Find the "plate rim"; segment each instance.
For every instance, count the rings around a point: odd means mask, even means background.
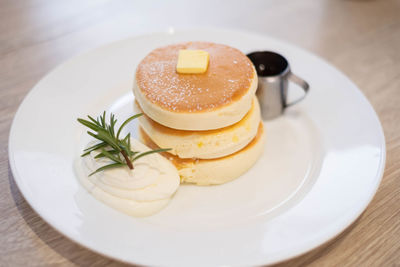
[[[298,257],[326,244],[334,239],[351,226],[364,212],[376,194],[383,178],[386,161],[386,141],[382,125],[374,108],[368,99],[355,83],[339,69],[322,57],[286,40],[276,38],[267,34],[260,33],[247,30],[239,30],[230,28],[218,27],[195,27],[187,28],[182,27],[175,28],[173,32],[167,31],[153,31],[130,36],[119,40],[115,40],[101,45],[74,55],[66,60],[62,61],[39,79],[24,97],[20,104],[12,120],[8,138],[8,153],[9,165],[15,182],[20,193],[31,208],[53,229],[67,239],[91,251],[93,251],[105,257],[129,264],[149,264],[141,261],[132,262],[106,253],[94,246],[87,245],[73,236],[64,234],[62,230],[58,229],[57,224],[50,218],[42,213],[39,207],[27,197],[29,193],[27,189],[24,185],[23,180],[20,176],[16,167],[13,149],[13,138],[16,126],[15,126],[23,106],[29,101],[30,96],[35,93],[35,90],[45,78],[66,64],[80,57],[98,50],[132,39],[143,38],[154,35],[163,35],[167,37],[173,35],[199,31],[212,32],[220,32],[234,34],[236,33],[267,38],[300,50],[308,56],[316,58],[337,72],[356,88],[357,93],[369,107],[372,112],[375,121],[379,127],[377,130],[381,144],[381,153],[377,170],[374,176],[375,184],[369,195],[362,204],[357,212],[353,212],[353,216],[345,223],[341,226],[338,226],[339,230],[332,230],[332,233],[328,234],[323,238],[317,239],[306,247],[303,247],[295,253],[284,253],[289,255],[266,264],[275,264],[287,261]]]

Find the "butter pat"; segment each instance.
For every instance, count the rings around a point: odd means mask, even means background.
[[[181,50],[179,51],[178,62],[176,68],[176,69],[178,73],[187,74],[195,74],[202,73],[206,72],[208,66],[209,58],[209,53],[205,51],[199,50]]]

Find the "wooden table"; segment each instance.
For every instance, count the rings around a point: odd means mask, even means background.
[[[400,2],[395,0],[377,1],[368,0],[316,1],[312,0],[296,1],[285,0],[251,1],[158,1],[88,1],[74,0],[62,1],[40,0],[23,1],[1,0],[0,5],[0,205],[0,266],[87,265],[101,266],[105,265],[118,266],[122,264],[99,255],[71,242],[46,224],[30,207],[20,193],[14,181],[8,162],[8,136],[13,117],[23,98],[39,79],[58,64],[75,55],[111,41],[151,31],[164,31],[171,27],[184,27],[209,26],[226,27],[263,33],[288,41],[322,56],[350,77],[361,89],[377,112],[384,129],[387,145],[387,163],[382,183],[373,201],[359,219],[348,229],[336,239],[309,253],[282,264],[282,266],[344,266],[389,266],[400,265]]]

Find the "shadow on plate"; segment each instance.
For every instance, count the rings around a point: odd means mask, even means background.
[[[67,260],[79,266],[132,266],[106,257],[91,251],[75,243],[62,235],[45,222],[30,206],[26,201],[19,190],[14,180],[10,167],[8,165],[8,173],[10,190],[17,209],[27,224],[40,239],[56,252]],[[303,266],[308,265],[327,254],[341,243],[347,234],[349,234],[358,223],[363,214],[355,221],[355,222],[342,233],[334,239],[314,250],[298,257],[272,266],[279,267],[294,266]]]

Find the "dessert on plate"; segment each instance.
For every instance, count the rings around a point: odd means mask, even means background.
[[[225,45],[205,42],[189,42],[162,47],[154,50],[143,59],[137,67],[133,91],[136,97],[133,106],[136,114],[128,118],[116,128],[117,122],[114,114],[110,114],[108,123],[105,112],[95,119],[89,115],[87,119],[78,118],[79,122],[90,129],[87,133],[95,139],[84,148],[82,165],[84,174],[79,176],[82,184],[94,197],[111,207],[132,216],[149,216],[159,211],[167,205],[179,187],[180,182],[201,185],[221,184],[233,180],[248,170],[255,163],[262,153],[265,140],[264,128],[260,114],[260,106],[255,93],[257,86],[257,74],[250,60],[239,50]],[[131,132],[121,137],[122,129],[135,118],[139,119],[139,137],[142,142],[131,137]]]
[[[148,146],[155,149],[159,147],[167,147],[172,149],[163,153],[177,168],[182,182],[204,185],[221,184],[238,177],[250,168],[257,160],[262,153],[265,140],[264,131],[260,115],[260,109],[255,93],[257,86],[257,74],[251,62],[243,53],[236,49],[225,45],[206,42],[188,42],[166,46],[155,49],[140,62],[136,70],[135,80],[133,90],[136,100],[134,104],[135,111],[145,113],[139,119],[141,140]]]
[[[174,165],[164,157],[158,154],[169,149],[160,149],[152,150],[139,141],[131,137],[129,133],[123,137],[121,135],[122,129],[132,120],[142,115],[140,114],[134,115],[123,122],[120,126],[116,129],[117,120],[111,112],[109,123],[106,119],[106,111],[96,119],[88,115],[88,119],[78,118],[78,122],[89,128],[88,134],[95,138],[85,148],[82,155],[82,174],[78,176],[81,183],[94,197],[110,207],[132,216],[143,217],[156,213],[165,207],[178,189],[180,182],[179,175]]]
[[[162,125],[153,120],[146,115],[140,117],[139,120],[142,128],[151,138],[154,142],[161,147],[167,147],[172,149],[168,152],[181,158],[192,158],[209,159],[221,157],[231,154],[245,147],[256,136],[260,121],[260,107],[257,98],[254,96],[251,108],[239,122],[219,129],[204,131],[184,131],[171,128]],[[134,107],[135,113],[141,113],[143,112],[136,101]]]
[[[206,130],[217,129],[237,123],[249,111],[257,86],[257,76],[256,71],[252,63],[241,51],[225,45],[203,42],[190,42],[179,44],[171,45],[155,49],[142,60],[137,67],[133,91],[138,102],[145,114],[162,125],[175,129],[186,130]],[[180,50],[206,51],[209,55],[209,61],[205,73],[178,73],[177,68],[178,58]]]

